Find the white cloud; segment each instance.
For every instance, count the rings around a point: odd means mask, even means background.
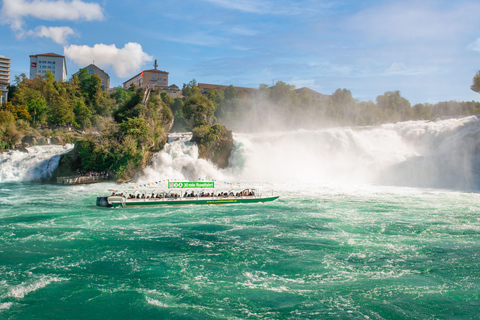
[[[143,52],[142,46],[138,43],[128,42],[122,49],[118,48],[114,45],[97,44],[92,47],[85,45],[81,46],[77,45],[72,45],[64,47],[64,55],[74,61],[78,66],[83,67],[90,64],[94,61],[96,65],[103,68],[112,67],[117,76],[123,78],[130,77],[140,70],[145,63],[153,60],[153,57]]]
[[[305,87],[312,88],[316,86],[315,84],[315,80],[311,79],[301,79],[297,77],[294,77],[287,83],[295,85],[296,88],[300,88]]]
[[[435,67],[422,66],[420,67],[408,67],[404,64],[395,62],[396,63],[391,64],[389,68],[387,68],[386,73],[388,75],[413,76],[438,73],[439,70]]]
[[[29,36],[49,38],[59,44],[66,44],[68,36],[75,34],[75,32],[69,27],[50,27],[41,26],[29,31],[25,34]]]
[[[382,3],[354,15],[347,24],[350,29],[355,31],[359,30],[375,38],[386,39],[393,41],[406,41],[410,42],[414,39],[420,39],[427,42],[434,41],[440,41],[444,42],[453,39],[458,39],[459,35],[473,28],[478,25],[478,15],[480,11],[480,4],[472,2],[457,3],[446,6],[441,1],[429,0],[420,1],[414,0],[409,0],[405,1],[399,1]]]
[[[294,15],[321,10],[324,10],[332,6],[332,3],[323,1],[313,0],[289,1],[291,0],[238,0],[234,1],[228,0],[202,0],[230,10],[242,11],[243,12],[261,14],[286,15]]]
[[[225,38],[210,35],[204,32],[194,32],[196,33],[191,33],[187,35],[183,35],[169,36],[160,35],[159,38],[163,40],[168,41],[186,44],[211,47],[224,46],[227,41]]]
[[[477,38],[476,41],[475,41],[471,43],[467,46],[467,49],[480,52],[480,38]]]
[[[243,26],[234,26],[236,27],[232,27],[230,30],[231,33],[243,36],[254,36],[258,34],[258,31],[253,29],[248,28]]]
[[[264,13],[270,11],[271,5],[267,2],[258,1],[252,0],[239,0],[235,1],[225,0],[204,0],[206,1],[225,8],[229,9],[236,10],[253,13]]]
[[[89,3],[78,0],[66,1],[68,0],[59,0],[55,1],[51,0],[35,0],[31,1],[21,0],[4,0],[2,9],[1,11],[4,21],[11,25],[14,30],[21,30],[23,25],[23,19],[27,17],[31,17],[43,20],[66,20],[71,21],[84,20],[88,21],[101,20],[104,18],[101,6],[95,3]]]
[[[388,73],[392,73],[396,74],[401,73],[406,69],[405,65],[402,63],[393,63],[387,70]]]

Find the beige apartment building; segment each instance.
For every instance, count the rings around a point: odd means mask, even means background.
[[[93,75],[94,74],[98,75],[102,81],[102,82],[101,86],[103,91],[107,91],[110,87],[110,78],[108,74],[103,70],[99,68],[95,65],[91,64],[84,68],[88,71],[87,72]],[[74,75],[78,74],[78,72],[74,74]]]
[[[0,89],[1,95],[0,100],[0,104],[2,104],[8,100],[8,87],[10,84],[10,63],[11,59],[4,56],[0,55]]]
[[[168,86],[168,77],[169,73],[165,71],[157,70],[157,62],[155,59],[155,69],[145,70],[123,83],[123,88],[127,89],[133,84],[138,87],[145,88],[153,89],[157,89],[161,92],[167,92],[170,96],[174,98],[181,97],[181,91],[175,84]]]
[[[47,71],[51,71],[54,77],[57,82],[65,82],[67,79],[67,74],[66,61],[64,56],[52,53],[46,53],[44,54],[30,55],[30,79],[34,79],[39,75],[44,76]]]

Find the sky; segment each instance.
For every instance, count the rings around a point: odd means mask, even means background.
[[[332,94],[338,87],[350,90],[354,98],[362,101],[375,100],[377,96],[389,91],[399,90],[412,104],[454,100],[461,101],[480,101],[480,95],[470,90],[474,76],[480,68],[480,0],[403,0],[399,1],[381,0],[360,1],[356,0],[187,0],[178,1],[145,0],[2,0],[0,11],[0,54],[11,59],[11,83],[15,75],[29,72],[29,55],[52,52],[66,56],[68,76],[93,62],[111,76],[111,86],[118,86],[143,70],[153,69],[154,59],[158,60],[158,69],[169,72],[169,83],[180,87],[194,78],[197,82],[258,88],[262,82],[269,85],[277,81],[283,81],[298,88],[307,87],[324,94]]]

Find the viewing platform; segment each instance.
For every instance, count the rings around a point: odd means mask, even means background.
[[[67,185],[89,184],[96,183],[110,179],[108,175],[103,175],[81,176],[79,175],[77,176],[57,177],[57,183]]]

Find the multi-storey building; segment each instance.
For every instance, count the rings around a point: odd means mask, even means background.
[[[67,74],[66,61],[64,56],[52,53],[46,53],[44,54],[30,55],[30,79],[34,79],[39,75],[44,76],[47,71],[51,71],[54,77],[57,82],[65,82],[67,79]]]
[[[11,59],[0,55],[0,89],[1,95],[0,100],[0,104],[2,104],[8,100],[8,87],[10,83],[10,61]]]
[[[145,70],[123,83],[123,88],[127,89],[133,84],[138,87],[145,88],[153,89],[157,89],[162,92],[167,92],[171,96],[175,98],[181,96],[181,90],[175,85],[168,86],[168,72],[159,70],[157,68],[157,63],[155,60],[155,69]]]
[[[123,83],[124,89],[127,89],[133,84],[138,87],[144,88],[149,87],[150,89],[168,87],[168,72],[155,69],[145,70]]]
[[[108,90],[110,86],[110,78],[108,74],[103,70],[99,68],[95,65],[93,64],[91,64],[84,68],[88,71],[87,72],[93,75],[94,74],[98,75],[101,78],[102,82],[101,86],[103,91],[108,91]],[[74,75],[79,73],[78,72],[74,74]]]

